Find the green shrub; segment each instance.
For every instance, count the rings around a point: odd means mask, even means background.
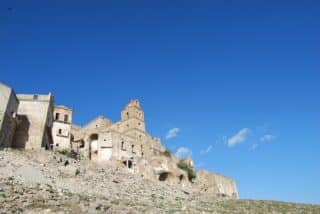
[[[167,157],[171,157],[172,155],[171,151],[167,149],[163,152],[163,155]]]
[[[177,166],[181,169],[187,172],[189,181],[194,181],[192,180],[196,178],[196,172],[193,167],[189,165],[181,160],[180,160]]]
[[[77,159],[78,155],[78,153],[72,150],[71,151],[66,149],[62,150],[57,152],[59,153],[66,156],[70,158]]]

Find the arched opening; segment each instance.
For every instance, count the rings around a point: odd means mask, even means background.
[[[185,180],[186,179],[184,175],[182,173],[179,177],[179,181],[181,182]]]
[[[85,143],[84,140],[80,140],[80,143],[79,148],[84,148],[85,147]]]
[[[164,172],[160,174],[158,179],[160,180],[158,181],[168,181],[170,179],[171,175],[172,174],[168,172]]]
[[[91,160],[96,158],[98,154],[98,138],[99,138],[98,134],[92,134],[91,136],[90,134],[89,143],[89,159]]]

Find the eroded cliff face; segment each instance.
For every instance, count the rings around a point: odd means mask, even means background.
[[[192,159],[188,158],[180,160],[174,156],[168,157],[161,155],[155,157],[151,160],[144,163],[145,164],[143,168],[138,168],[140,169],[135,172],[143,174],[145,178],[148,178],[159,182],[166,183],[174,187],[181,188],[189,193],[198,194],[204,197],[208,200],[213,200],[217,198],[239,199],[239,196],[236,184],[234,180],[225,176],[214,173],[204,170],[194,171],[194,163]],[[191,169],[193,169],[195,174],[195,178],[190,180],[187,169],[186,171],[178,167],[181,162],[187,165]],[[142,165],[142,163],[138,163],[138,167]]]
[[[206,192],[209,195],[216,195],[224,197],[228,197],[234,199],[239,199],[239,196],[235,181],[230,178],[217,174],[209,172],[205,170],[201,170],[197,172],[197,177],[194,182],[193,187],[196,191],[202,192]]]

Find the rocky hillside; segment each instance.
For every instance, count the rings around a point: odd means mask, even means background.
[[[78,161],[61,154],[42,151],[21,151],[9,150],[0,152],[0,213],[54,213],[58,212],[73,213],[193,213],[320,213],[320,206],[266,201],[256,201],[230,200],[226,198],[188,192],[177,187],[170,186],[165,183],[147,180],[129,172],[120,166],[112,165],[98,165],[86,160]]]

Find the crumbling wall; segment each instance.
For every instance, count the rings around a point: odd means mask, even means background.
[[[19,106],[18,111],[19,119],[21,116],[21,121],[16,131],[13,142],[13,146],[18,148],[33,149],[39,149],[46,146],[50,144],[51,137],[49,132],[52,126],[53,96],[50,94],[46,95],[17,95],[19,102]]]
[[[5,85],[0,83],[0,148],[7,147],[11,147],[14,134],[16,129],[17,121],[17,114],[18,105],[19,103],[14,91],[9,87]]]
[[[71,143],[71,134],[72,114],[72,109],[70,109],[64,106],[56,106],[54,107],[53,116],[54,120],[52,129],[53,145],[53,150],[56,151],[60,150],[70,149]]]
[[[237,189],[236,184],[233,179],[217,174],[209,172],[205,170],[201,170],[197,172],[197,176],[195,182],[193,186],[195,190],[201,192],[214,195],[221,196],[229,197],[231,198],[238,199],[239,197]]]

